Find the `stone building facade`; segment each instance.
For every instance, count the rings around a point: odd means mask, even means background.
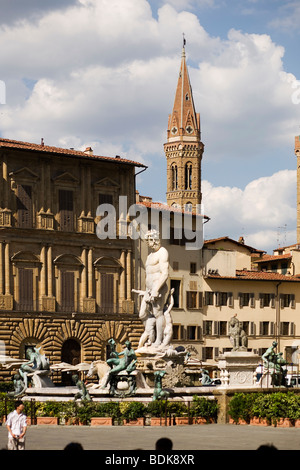
[[[144,165],[118,157],[112,158],[94,155],[90,147],[84,152],[40,145],[0,139],[0,160],[1,164],[0,189],[0,333],[1,353],[18,358],[24,358],[28,346],[39,345],[52,363],[67,362],[73,364],[106,358],[106,347],[108,339],[112,337],[122,346],[127,338],[136,346],[142,327],[134,308],[131,291],[135,284],[134,273],[133,241],[130,237],[100,238],[96,235],[97,224],[106,214],[97,214],[97,207],[102,204],[112,204],[116,210],[116,222],[122,220],[126,227],[126,214],[119,211],[119,196],[126,196],[128,207],[135,202],[135,169]]]

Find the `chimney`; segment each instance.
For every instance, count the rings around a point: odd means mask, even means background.
[[[44,140],[45,139],[41,138],[41,145],[43,148],[44,144]]]
[[[84,152],[85,154],[89,155],[93,155],[93,151],[91,147],[87,147]]]

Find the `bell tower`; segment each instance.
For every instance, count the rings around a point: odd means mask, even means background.
[[[186,61],[185,46],[185,39],[182,51],[181,63],[174,103],[172,114],[169,115],[167,134],[167,141],[164,145],[164,149],[167,161],[167,205],[172,206],[179,207],[188,211],[196,211],[196,205],[201,203],[201,163],[204,146],[201,141],[200,124],[200,115],[196,113],[193,98]]]

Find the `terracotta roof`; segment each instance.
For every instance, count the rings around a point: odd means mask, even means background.
[[[72,149],[68,149],[40,144],[31,143],[13,140],[0,138],[0,149],[3,148],[11,149],[11,148],[28,151],[36,151],[45,153],[49,153],[59,155],[64,155],[72,157],[84,157],[90,159],[110,161],[116,163],[123,163],[133,165],[139,167],[143,167],[147,168],[146,165],[130,160],[118,157],[108,157],[85,153],[84,151],[80,151]]]
[[[288,254],[276,255],[263,255],[261,259],[254,261],[255,263],[259,263],[271,261],[275,261],[283,259],[291,259],[292,257],[291,253],[286,253]]]
[[[236,276],[223,276],[216,274],[210,274],[205,277],[210,279],[233,280],[242,280],[275,281],[300,282],[300,275],[298,276],[285,275],[283,274],[272,272],[256,271],[240,270],[236,270]]]
[[[300,245],[299,243],[296,243],[282,247],[280,245],[279,247],[273,250],[273,252],[276,251],[282,251],[288,249],[286,248],[294,249],[292,248],[297,249],[299,249]]]
[[[190,215],[196,215],[204,218],[208,220],[210,220],[211,219],[207,216],[202,214],[196,214],[195,212],[185,211],[180,208],[157,202],[138,201],[140,202],[137,202],[138,205],[142,205],[149,208],[154,209],[171,212],[184,213]]]
[[[246,248],[253,252],[264,253],[266,252],[263,250],[259,250],[243,243],[241,243],[235,240],[230,238],[227,236],[222,236],[222,237],[206,240],[204,241],[204,245],[211,244],[213,244],[219,241],[229,241],[238,245]]]

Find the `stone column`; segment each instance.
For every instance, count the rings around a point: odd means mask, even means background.
[[[0,246],[0,310],[13,310],[13,297],[10,292],[11,291],[10,280],[10,274],[11,270],[10,266],[9,249],[9,242],[0,241]],[[3,247],[4,249],[4,258],[3,255]]]
[[[45,246],[42,246],[41,251],[41,283],[40,287],[41,297],[44,297],[46,294],[46,250]]]
[[[93,253],[92,248],[89,248],[88,253],[88,297],[91,298],[93,297],[93,272],[92,257]]]
[[[126,282],[125,275],[126,271],[125,262],[125,250],[122,250],[120,261],[122,268],[120,274],[120,300],[121,302],[126,299]]]
[[[5,247],[5,295],[10,295],[10,268],[9,249],[9,242],[6,242]]]
[[[87,255],[86,257],[86,250],[85,246],[82,250],[82,254],[81,258],[83,265],[82,271],[81,274],[81,301],[82,303],[87,296],[87,292],[86,275]]]
[[[131,298],[131,280],[132,272],[131,268],[132,262],[132,251],[128,249],[127,256],[126,274],[127,280],[127,300],[130,300]]]
[[[3,295],[4,291],[3,286],[3,266],[4,268],[3,261],[3,243],[1,240],[0,245],[0,295]]]
[[[53,286],[52,267],[52,246],[50,245],[48,246],[47,257],[47,269],[48,287],[48,297],[52,297],[53,295]]]

